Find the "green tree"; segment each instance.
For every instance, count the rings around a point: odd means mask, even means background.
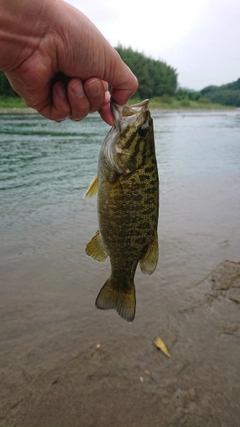
[[[150,58],[141,53],[135,51],[131,48],[125,48],[120,45],[116,47],[116,49],[123,60],[129,67],[137,77],[139,82],[139,87],[136,95],[138,95],[141,99],[165,95],[173,96],[177,87],[177,73],[175,69],[164,62]]]
[[[179,100],[185,100],[198,101],[201,97],[201,93],[197,91],[196,91],[186,88],[179,87],[176,92],[176,98]]]
[[[225,105],[240,107],[240,78],[234,82],[227,84],[219,86],[214,86],[212,85],[205,88],[201,90],[201,94],[206,98],[208,98],[211,102],[218,103]]]
[[[18,96],[14,90],[12,88],[4,72],[0,71],[0,96],[11,97],[18,97]]]

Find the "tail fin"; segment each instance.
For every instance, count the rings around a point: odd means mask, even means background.
[[[121,317],[129,322],[133,322],[135,315],[136,302],[135,295],[135,287],[133,282],[131,289],[125,292],[120,288],[117,289],[112,283],[110,277],[104,285],[100,291],[96,300],[95,304],[97,308],[104,310],[111,309],[115,309]]]

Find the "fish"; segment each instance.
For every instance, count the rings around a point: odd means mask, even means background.
[[[119,105],[111,98],[111,107],[114,118],[114,125],[107,134],[100,150],[97,176],[94,178],[84,196],[89,197],[97,195],[97,202],[99,229],[87,245],[85,249],[86,254],[99,262],[104,262],[109,256],[111,267],[111,274],[99,292],[95,304],[97,308],[104,310],[115,309],[121,317],[129,322],[134,320],[136,309],[136,298],[134,278],[138,263],[143,274],[152,274],[156,268],[159,254],[158,235],[159,195],[159,183],[158,170],[155,149],[153,122],[148,106],[149,100],[133,105]]]

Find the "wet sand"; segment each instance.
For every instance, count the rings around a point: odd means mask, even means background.
[[[137,292],[137,317],[131,325],[121,319],[115,311],[102,312],[94,308],[94,301],[104,277],[108,275],[109,267],[108,263],[101,265],[94,263],[83,255],[69,259],[70,247],[34,254],[34,246],[25,254],[19,243],[19,247],[9,245],[7,262],[1,266],[1,280],[0,311],[1,315],[0,344],[0,426],[5,427],[50,427],[81,426],[116,427],[120,426],[143,427],[187,426],[192,427],[238,427],[240,417],[240,264],[223,262],[204,276],[196,272],[188,282],[182,274],[178,277],[179,266],[171,267],[171,275],[167,271],[164,256],[156,273],[150,277],[144,276],[138,271],[136,276]],[[159,335],[170,351],[172,358],[168,358],[153,345],[153,341]],[[78,287],[88,279],[91,283]],[[71,245],[75,240],[70,235]]]

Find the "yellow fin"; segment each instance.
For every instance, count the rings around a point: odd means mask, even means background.
[[[129,322],[133,322],[135,315],[136,302],[135,295],[135,287],[133,282],[130,289],[126,293],[120,288],[114,287],[111,281],[111,278],[109,278],[104,285],[100,291],[96,300],[95,304],[97,308],[104,310],[111,309],[115,309],[121,317]]]
[[[100,230],[98,230],[93,238],[90,240],[85,249],[85,253],[92,258],[100,262],[104,262],[108,256],[103,245],[99,231]]]
[[[158,240],[158,236],[156,231],[154,238],[151,243],[150,243],[144,256],[139,262],[142,273],[147,274],[152,274],[157,266],[159,251]]]
[[[98,189],[98,178],[96,175],[90,184],[86,192],[84,193],[83,198],[87,197],[91,197],[97,195]]]
[[[153,341],[156,347],[162,351],[167,357],[171,357],[169,352],[165,344],[161,339],[159,336],[158,338],[157,338]]]

